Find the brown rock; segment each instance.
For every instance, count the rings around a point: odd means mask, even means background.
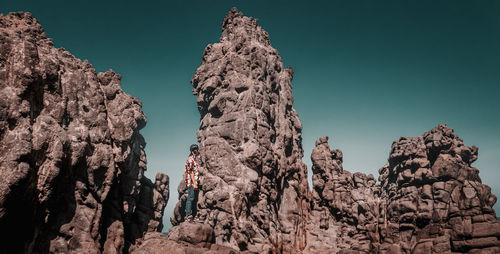
[[[201,117],[200,129],[198,133],[203,171],[203,179],[198,206],[201,220],[214,227],[216,243],[225,245],[236,249],[260,252],[270,249],[290,248],[290,250],[304,248],[305,242],[304,220],[307,212],[308,188],[306,174],[307,170],[301,159],[303,152],[301,145],[301,123],[294,108],[291,83],[294,71],[290,68],[285,68],[277,51],[271,47],[268,34],[257,24],[257,20],[245,17],[234,8],[224,18],[222,35],[219,42],[206,47],[201,65],[192,78],[193,92],[196,96]],[[175,215],[175,222],[183,221]],[[179,209],[182,214],[182,202]]]
[[[430,253],[455,252],[471,251],[480,248],[494,248],[499,247],[497,237],[500,233],[499,223],[492,215],[491,203],[486,201],[491,199],[496,201],[489,188],[480,182],[478,171],[469,165],[477,158],[477,147],[468,147],[464,145],[462,140],[454,135],[453,129],[441,124],[423,135],[415,138],[404,137],[394,143],[388,163],[380,171],[381,175],[380,179],[382,187],[382,198],[387,200],[389,209],[387,215],[389,220],[399,221],[401,226],[410,227],[415,230],[413,234],[433,241],[432,245],[427,242],[415,245],[412,252],[427,252],[431,246]],[[425,160],[429,161],[428,167],[432,172],[432,176],[417,177],[415,181],[397,180],[408,178],[403,176],[413,169],[413,162],[418,158],[420,162],[418,167],[426,166]],[[388,237],[382,232],[381,242],[398,242],[403,246],[411,246],[411,239]],[[414,221],[408,219],[407,213],[416,209],[420,213]],[[415,194],[419,196],[418,202],[411,198]],[[406,186],[416,186],[411,192]],[[425,172],[425,169],[418,168],[417,172]],[[378,228],[383,231],[384,227]],[[432,213],[431,217],[427,216]]]
[[[137,254],[162,254],[166,253],[179,254],[187,254],[186,249],[184,245],[168,239],[164,234],[157,232],[153,232],[151,233],[147,233],[137,248],[133,249],[130,253]]]
[[[143,176],[146,169],[145,142],[139,131],[147,124],[139,100],[123,92],[120,87],[121,76],[111,70],[105,73],[97,73],[90,63],[77,59],[64,49],[56,49],[36,19],[28,13],[19,12],[0,16],[0,179],[0,238],[4,244],[0,244],[0,253],[97,253],[103,251],[110,253],[121,253],[146,231],[158,231],[162,229],[161,220],[164,206],[168,197],[168,178],[161,180],[162,187],[153,184]]]
[[[169,239],[177,242],[182,241],[193,244],[204,243],[202,242],[209,243],[214,243],[214,233],[213,228],[208,225],[196,223],[185,222],[171,228],[168,233],[168,237]]]
[[[149,232],[141,239],[139,239],[136,245],[132,247],[130,253],[135,254],[144,254],[148,253],[158,254],[162,253],[185,254],[206,253],[213,254],[217,253],[226,254],[237,254],[239,251],[223,246],[211,243],[213,240],[213,231],[211,227],[198,224],[192,224],[186,222],[174,227],[169,231],[169,235],[168,237],[161,233],[157,232]]]
[[[220,42],[207,46],[200,66],[191,80],[201,116],[198,136],[201,146],[201,187],[198,208],[201,223],[183,223],[186,188],[182,181],[178,188],[179,200],[171,220],[174,225],[167,236],[161,234],[163,210],[169,197],[169,178],[159,173],[154,183],[143,176],[146,169],[145,142],[139,132],[146,122],[140,101],[124,93],[120,87],[120,76],[112,71],[97,74],[89,63],[80,61],[63,49],[55,49],[36,20],[26,13],[13,13],[0,17],[0,178],[0,239],[10,244],[0,244],[1,253],[231,253],[330,253],[500,253],[500,224],[492,207],[498,200],[487,185],[482,185],[478,170],[470,165],[478,158],[478,148],[466,146],[444,123],[417,137],[402,137],[393,143],[388,161],[379,171],[379,185],[373,176],[344,170],[342,165],[343,155],[339,149],[330,149],[327,136],[318,140],[311,156],[313,164],[312,191],[308,187],[306,166],[302,163],[301,122],[293,106],[292,85],[293,69],[284,67],[278,52],[271,47],[268,34],[253,20],[232,9],[224,19]]]
[[[481,223],[476,223],[472,224],[472,228],[473,228],[472,232],[472,236],[475,237],[482,237],[495,236],[500,237],[500,224],[497,222],[491,222],[493,223],[487,222],[479,222]]]

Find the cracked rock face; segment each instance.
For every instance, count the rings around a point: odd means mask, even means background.
[[[206,47],[201,65],[191,79],[201,118],[198,134],[201,156],[201,189],[197,208],[201,223],[183,223],[186,188],[182,181],[178,189],[180,200],[171,219],[174,226],[167,237],[161,233],[163,211],[169,196],[169,177],[159,172],[154,183],[143,176],[146,169],[145,142],[139,131],[146,123],[140,101],[120,90],[120,76],[112,71],[97,73],[87,61],[80,61],[63,49],[56,49],[37,21],[27,13],[13,13],[0,17],[0,180],[0,253],[236,253],[240,252],[275,253],[500,253],[500,224],[492,207],[498,200],[489,187],[481,183],[479,170],[470,165],[478,158],[478,148],[466,146],[444,123],[418,137],[403,137],[393,143],[387,164],[379,170],[378,185],[373,175],[344,171],[342,151],[329,147],[327,136],[318,140],[311,156],[313,164],[312,191],[308,188],[306,167],[302,162],[301,123],[292,105],[292,70],[284,67],[278,52],[271,47],[268,34],[251,19],[232,9],[224,19],[221,41]]]
[[[81,61],[63,49],[56,49],[38,22],[28,13],[11,13],[5,16],[0,15],[0,179],[0,238],[4,244],[0,246],[1,253],[34,253],[61,252],[96,253],[100,252],[121,253],[144,232],[161,230],[161,218],[168,195],[168,176],[158,174],[156,185],[143,176],[146,169],[145,142],[139,131],[147,123],[139,100],[123,92],[120,87],[121,76],[111,71],[98,74],[87,61]]]
[[[373,176],[356,173],[352,174],[342,169],[342,151],[329,149],[326,137],[319,139],[312,154],[313,168],[313,193],[311,219],[308,225],[308,244],[304,252],[340,252],[348,250],[367,253],[438,253],[455,252],[478,253],[500,253],[500,224],[492,207],[497,199],[488,186],[481,183],[478,170],[470,165],[478,157],[478,148],[466,146],[460,138],[454,135],[454,130],[442,124],[418,137],[403,137],[393,143],[388,162],[380,171],[380,184],[376,184]]]
[[[198,132],[202,164],[202,186],[198,205],[200,218],[214,228],[216,242],[236,249],[260,252],[267,250],[300,249],[305,244],[304,217],[307,212],[308,202],[307,168],[301,161],[303,154],[301,143],[301,132],[302,126],[296,111],[292,106],[293,101],[291,81],[294,73],[291,68],[284,68],[281,58],[276,50],[271,47],[268,34],[257,24],[257,20],[245,17],[234,8],[227,15],[223,22],[222,35],[219,42],[207,46],[203,55],[202,63],[192,78],[193,92],[196,95],[201,118],[200,128]]]
[[[244,16],[233,8],[224,19],[222,33],[219,43],[208,45],[203,55],[202,63],[191,80],[201,116],[198,138],[201,145],[201,189],[198,209],[201,221],[213,228],[216,243],[244,251],[258,252],[311,253],[386,253],[499,252],[500,227],[492,207],[496,200],[489,187],[481,184],[477,169],[470,164],[477,159],[477,148],[465,146],[447,125],[440,125],[421,136],[413,138],[404,137],[394,143],[387,164],[380,170],[379,185],[373,175],[344,171],[342,165],[342,151],[330,149],[327,137],[319,138],[312,154],[313,191],[308,190],[306,168],[302,162],[301,123],[292,105],[293,101],[291,90],[292,69],[284,67],[277,51],[271,47],[268,34],[259,27],[256,20]],[[175,225],[182,223],[185,198],[185,187],[182,182],[178,189],[180,200],[171,221]]]
[[[500,224],[492,207],[498,199],[491,192],[490,187],[481,183],[478,169],[471,166],[478,156],[478,148],[466,146],[460,138],[455,135],[453,130],[442,124],[420,136],[411,138],[404,137],[393,143],[390,156],[387,164],[379,170],[380,174],[379,178],[383,190],[382,197],[386,202],[386,211],[387,221],[381,226],[386,229],[381,236],[381,250],[392,249],[398,249],[408,253],[440,253],[445,252],[500,253]]]
[[[349,250],[361,252],[371,252],[373,241],[378,242],[378,231],[377,226],[381,208],[380,195],[380,186],[376,184],[373,175],[366,175],[358,172],[353,174],[347,171],[343,170],[342,163],[343,156],[341,151],[337,149],[331,150],[328,144],[328,137],[322,137],[316,142],[316,146],[311,154],[313,175],[312,179],[313,185],[311,217],[308,223],[308,240],[305,252],[315,253],[322,252],[338,252],[342,250]]]
[[[184,222],[170,229],[168,236],[158,232],[150,232],[137,242],[141,243],[135,249],[130,252],[133,254],[184,254],[188,253],[205,254],[236,254],[240,252],[229,247],[220,245],[214,243],[213,228],[208,225],[202,224],[193,224],[188,222]]]

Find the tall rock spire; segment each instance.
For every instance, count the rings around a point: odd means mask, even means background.
[[[500,227],[492,207],[496,199],[487,186],[481,184],[477,170],[469,165],[477,158],[477,148],[464,146],[462,141],[445,125],[441,125],[419,137],[401,139],[393,144],[388,164],[379,171],[381,184],[377,184],[374,176],[350,172],[342,168],[342,151],[329,149],[326,137],[319,139],[312,155],[313,165],[313,192],[309,193],[306,168],[302,162],[301,123],[293,107],[292,84],[293,70],[285,67],[277,51],[271,46],[268,34],[258,25],[256,20],[244,16],[234,8],[224,18],[220,42],[206,46],[201,65],[191,80],[201,116],[198,137],[201,147],[203,169],[199,213],[201,220],[214,228],[216,242],[236,249],[260,252],[268,250],[279,252],[325,253],[343,251],[413,253],[451,251],[499,251]],[[176,216],[173,222],[178,224],[183,216]],[[178,205],[177,214],[182,213],[182,202]]]
[[[120,90],[120,76],[112,71],[98,74],[87,61],[81,61],[63,49],[56,49],[37,21],[27,13],[13,13],[0,17],[0,239],[0,253],[127,253],[174,253],[199,252],[234,253],[238,250],[263,253],[500,253],[500,224],[493,207],[497,200],[487,185],[482,184],[478,170],[471,165],[478,157],[478,147],[465,145],[452,129],[442,124],[418,137],[403,137],[393,143],[387,164],[380,169],[379,185],[373,176],[343,170],[343,153],[338,149],[331,150],[326,136],[319,139],[312,153],[313,189],[309,192],[306,167],[302,161],[301,124],[293,105],[291,68],[285,68],[277,51],[271,47],[268,34],[251,18],[246,17],[233,8],[224,19],[221,41],[206,47],[201,65],[191,79],[200,114],[199,141],[201,145],[201,193],[197,212],[202,223],[182,223],[185,185],[178,186],[181,197],[171,221],[175,225],[166,236],[158,231],[162,228],[162,213],[169,195],[169,178],[160,172],[154,184],[143,176],[146,169],[145,142],[139,131],[146,123],[140,101]]]
[[[299,249],[304,246],[304,220],[308,205],[308,188],[306,167],[302,160],[301,132],[302,126],[296,111],[293,107],[292,85],[293,69],[284,67],[282,60],[277,51],[271,47],[268,34],[257,24],[257,20],[244,16],[234,8],[224,17],[221,41],[207,46],[203,55],[202,63],[192,78],[193,92],[197,97],[201,120],[198,135],[204,170],[202,176],[203,180],[199,204],[199,214],[201,219],[215,228],[216,242],[240,249],[260,252],[267,249],[280,250],[284,248]]]

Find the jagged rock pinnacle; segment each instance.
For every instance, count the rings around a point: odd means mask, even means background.
[[[161,174],[157,175],[156,185],[142,175],[146,169],[145,142],[139,131],[147,123],[139,100],[123,92],[120,86],[121,76],[112,71],[97,74],[90,63],[78,59],[63,49],[56,49],[37,20],[28,13],[18,12],[0,16],[0,242],[0,253],[121,253],[146,232],[161,231],[163,210],[168,199],[168,176]]]
[[[493,207],[498,198],[480,181],[479,170],[471,165],[478,157],[478,147],[466,145],[446,124],[441,124],[420,136],[401,138],[394,142],[387,162],[379,171],[379,185],[372,174],[352,173],[342,168],[343,154],[339,149],[331,149],[326,136],[318,140],[311,156],[313,164],[312,192],[308,186],[306,165],[302,162],[302,124],[293,106],[292,85],[293,70],[284,67],[280,55],[270,44],[268,34],[252,19],[233,9],[225,16],[220,42],[206,46],[201,65],[191,79],[200,114],[200,127],[197,133],[201,155],[201,183],[197,214],[201,222],[193,223],[183,222],[185,187],[181,182],[178,189],[180,197],[171,220],[173,225],[167,237],[160,233],[162,214],[169,195],[169,177],[159,173],[154,184],[143,176],[146,169],[145,141],[138,131],[147,124],[139,100],[123,92],[120,87],[121,76],[112,71],[97,74],[90,63],[77,59],[64,49],[55,49],[38,22],[28,13],[13,13],[0,17],[0,226],[0,253],[187,253],[236,253],[240,251],[257,253],[500,253],[500,224]]]
[[[201,154],[204,168],[203,181],[199,205],[199,214],[204,222],[214,227],[216,242],[233,248],[258,252],[303,247],[305,238],[302,222],[306,211],[308,190],[305,165],[302,161],[301,133],[302,125],[294,108],[291,83],[293,72],[290,68],[284,68],[281,58],[276,50],[270,46],[268,34],[257,24],[257,20],[244,16],[234,8],[224,18],[222,35],[219,43],[208,45],[204,53],[202,63],[192,78],[193,92],[197,97],[201,120],[198,136],[201,146]],[[174,225],[179,223],[182,213],[182,201],[172,220]]]
[[[223,21],[222,28],[222,35],[219,42],[223,43],[227,40],[232,41],[236,45],[241,45],[240,48],[242,48],[242,44],[248,44],[253,43],[258,44],[262,44],[266,46],[270,45],[268,33],[261,28],[258,24],[258,20],[250,17],[246,17],[234,7],[227,13]]]

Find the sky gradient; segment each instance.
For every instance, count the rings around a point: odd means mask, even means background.
[[[100,72],[112,69],[123,76],[121,85],[124,91],[140,99],[149,122],[141,132],[147,141],[148,177],[153,179],[157,171],[170,175],[170,199],[165,212],[165,230],[171,225],[167,222],[177,201],[177,186],[181,179],[189,146],[196,141],[196,132],[199,126],[199,116],[189,80],[201,62],[202,53],[207,44],[218,42],[221,32],[221,23],[226,13],[234,6],[248,16],[258,18],[261,26],[269,33],[272,46],[278,50],[286,66],[294,67],[295,73],[293,83],[294,105],[303,123],[304,162],[311,168],[310,155],[316,140],[322,136],[330,136],[330,147],[342,149],[344,156],[344,169],[354,172],[358,171],[378,175],[378,169],[386,163],[392,142],[402,136],[417,136],[443,122],[455,129],[455,134],[463,138],[466,145],[479,147],[479,159],[472,165],[479,169],[483,183],[488,184],[496,195],[500,195],[500,1],[241,1],[72,1],[29,1],[18,0],[0,2],[0,14],[15,11],[29,11],[39,20],[56,47],[63,47],[80,59],[87,59]],[[498,202],[494,208],[500,212]]]

